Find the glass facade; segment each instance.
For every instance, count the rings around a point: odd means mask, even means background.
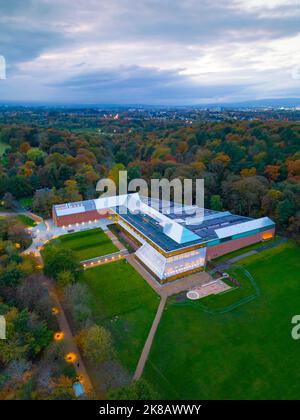
[[[144,264],[161,280],[176,276],[182,273],[191,271],[205,266],[206,248],[201,248],[170,257],[165,257],[156,250],[149,244],[146,243],[136,251],[136,255],[140,260]]]

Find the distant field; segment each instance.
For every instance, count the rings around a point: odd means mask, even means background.
[[[114,338],[114,342],[118,357],[124,366],[132,373],[134,372],[146,339],[152,324],[159,302],[159,298],[151,288],[126,260],[122,260],[84,271],[84,280],[90,288],[92,297],[91,306],[93,314],[100,325],[104,325],[111,330]]]
[[[33,227],[36,226],[36,222],[34,220],[27,216],[22,214],[18,214],[20,215],[17,215],[17,219],[18,219],[25,225],[29,227]]]
[[[144,375],[156,388],[163,398],[198,399],[299,399],[299,379],[300,375],[299,352],[300,342],[291,338],[291,318],[299,312],[300,280],[300,247],[292,243],[288,242],[245,259],[241,263],[252,275],[260,290],[260,297],[225,314],[211,314],[203,311],[201,301],[190,302],[185,305],[174,303],[174,299],[169,300],[158,329]],[[230,292],[215,297],[218,307],[222,305],[227,306],[230,299]],[[206,304],[213,305],[213,296]]]
[[[72,249],[78,256],[81,261],[116,252],[119,250],[111,241],[104,232],[99,228],[89,230],[68,234],[61,236],[57,239],[51,242],[60,247]]]

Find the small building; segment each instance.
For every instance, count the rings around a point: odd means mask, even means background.
[[[95,205],[95,200],[86,200],[84,201],[54,205],[52,208],[52,217],[56,225],[60,227],[74,224],[78,223],[87,222],[104,218],[108,217],[109,212],[106,208],[102,211],[98,211]]]
[[[275,233],[275,223],[267,217],[256,219],[235,215],[227,211],[221,212],[189,206],[183,207],[173,203],[141,197],[137,193],[67,204],[53,207],[53,218],[55,223],[60,226],[90,221],[113,215],[120,228],[135,241],[140,245],[135,254],[136,258],[162,283],[168,282],[205,269],[206,262],[220,256],[252,244],[273,238]]]

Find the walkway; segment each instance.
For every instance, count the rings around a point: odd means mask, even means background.
[[[163,312],[166,303],[167,297],[163,296],[161,299],[157,312],[152,325],[148,336],[146,341],[142,352],[135,372],[132,380],[136,380],[140,379],[143,373],[145,365],[149,355],[152,346],[153,340]]]
[[[90,398],[94,396],[94,392],[93,387],[86,368],[82,359],[78,348],[74,340],[73,335],[66,317],[63,308],[55,291],[54,285],[50,280],[45,278],[43,283],[48,289],[50,297],[54,300],[55,306],[59,309],[59,313],[56,315],[60,329],[64,334],[63,344],[66,354],[70,353],[74,353],[76,356],[76,360],[74,366],[77,376],[81,378],[81,382],[84,388],[86,395],[90,397]]]
[[[150,272],[143,267],[133,254],[130,254],[125,257],[127,260],[134,268],[145,280],[159,296],[164,297],[168,297],[191,289],[197,286],[201,286],[204,284],[209,283],[212,279],[211,275],[204,271],[198,273],[192,274],[174,281],[169,282],[163,285],[158,282]]]
[[[8,211],[0,212],[0,217],[9,217],[19,215],[23,215],[27,216],[32,219],[38,224],[44,221],[43,220],[40,216],[39,216],[29,211],[23,210],[25,211]]]
[[[104,230],[104,232],[108,237],[117,247],[120,251],[127,251],[126,247],[124,246],[114,234],[114,233],[107,229],[108,230]]]
[[[125,249],[123,250],[118,252],[97,257],[87,260],[81,261],[81,263],[84,267],[85,269],[92,268],[96,266],[106,264],[112,262],[114,262],[123,258],[127,255],[128,255],[128,251],[129,250]]]

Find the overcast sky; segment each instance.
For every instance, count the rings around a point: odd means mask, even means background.
[[[0,80],[0,101],[11,100],[27,100],[68,103],[173,104],[177,105],[241,101],[266,98],[291,98],[300,97],[300,0],[8,0],[0,0],[0,54],[5,57],[7,65],[7,80]]]

